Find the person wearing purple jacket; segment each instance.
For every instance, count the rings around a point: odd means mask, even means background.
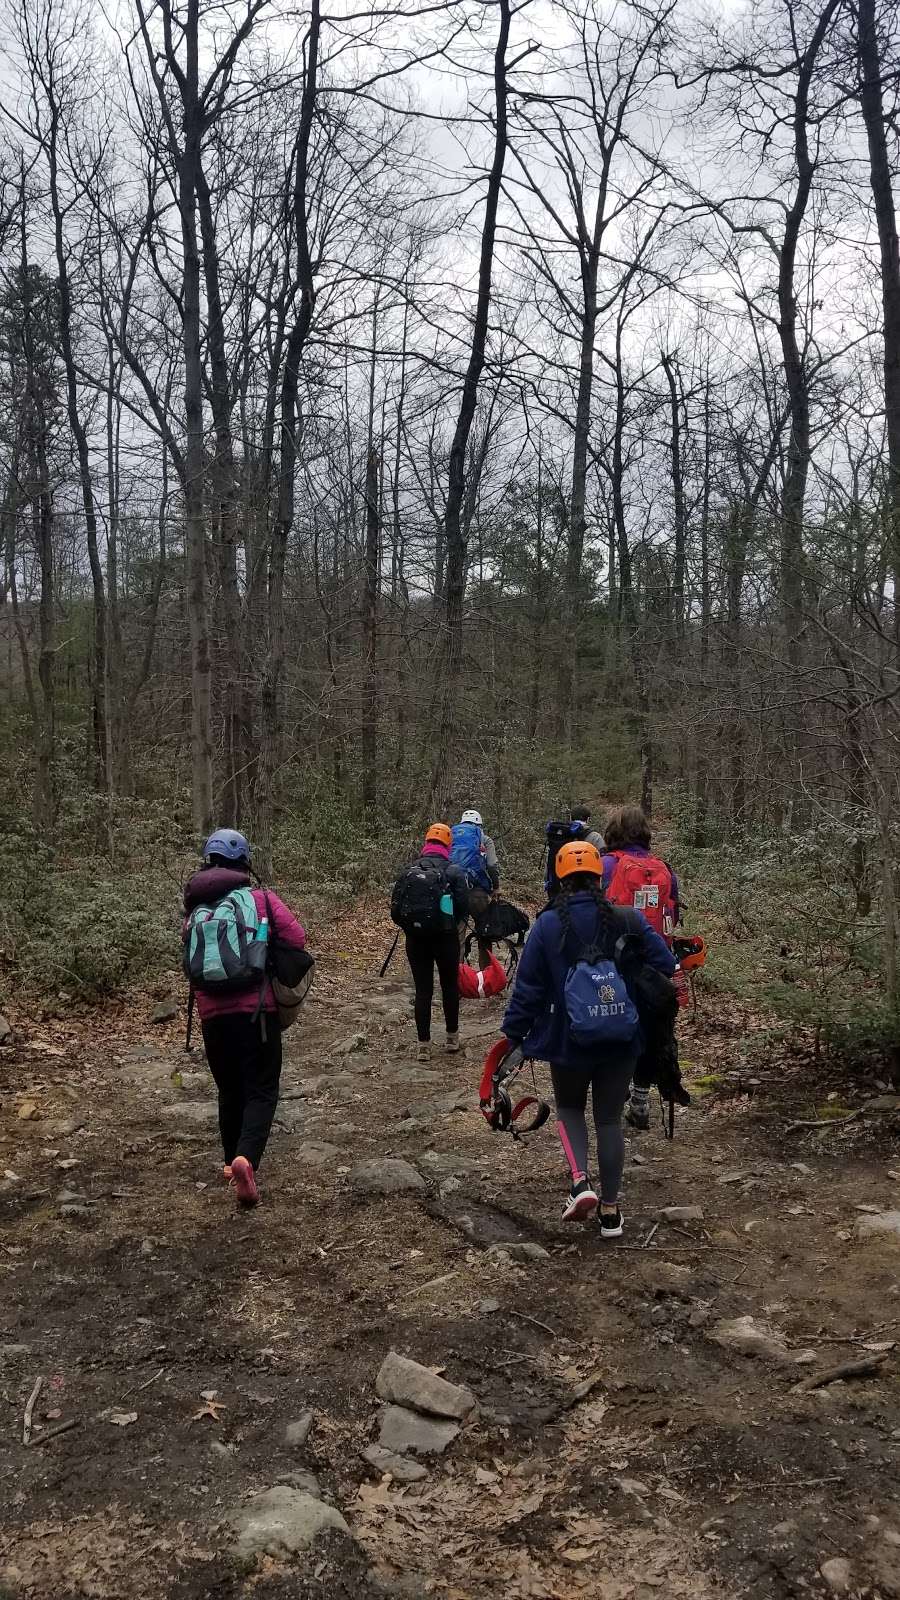
[[[266,982],[261,996],[258,987],[219,994],[195,992],[207,1061],[218,1091],[218,1114],[224,1161],[223,1173],[233,1186],[242,1205],[256,1205],[259,1197],[256,1178],[277,1108],[282,1060],[282,1033],[271,983]],[[235,890],[251,888],[250,849],[244,834],[222,828],[210,836],[204,847],[204,866],[190,878],[184,892],[185,919],[199,905],[213,905]],[[294,914],[272,890],[251,889],[260,917],[268,918],[270,938],[294,949],[305,949],[305,932]]]

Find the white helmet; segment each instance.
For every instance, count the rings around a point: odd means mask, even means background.
[[[469,809],[462,812],[461,821],[462,824],[472,824],[482,828],[483,820],[481,815],[476,809]]]

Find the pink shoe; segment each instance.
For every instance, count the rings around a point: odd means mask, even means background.
[[[255,1179],[253,1167],[247,1158],[242,1156],[236,1156],[232,1162],[231,1179],[232,1184],[236,1191],[239,1204],[249,1207],[255,1206],[259,1200],[259,1193]]]

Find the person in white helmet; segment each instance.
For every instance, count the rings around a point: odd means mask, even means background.
[[[494,841],[485,833],[481,813],[474,809],[463,810],[460,821],[452,830],[451,861],[465,873],[469,889],[470,911],[477,930],[500,886],[499,865]],[[489,946],[479,941],[479,955],[483,966]],[[464,941],[465,926],[460,929],[461,949]]]

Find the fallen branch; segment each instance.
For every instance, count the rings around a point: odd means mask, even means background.
[[[34,1408],[43,1385],[43,1376],[37,1376],[33,1388],[25,1408],[23,1424],[22,1444],[27,1446],[31,1440]]]
[[[54,1428],[37,1434],[28,1442],[31,1447],[42,1445],[66,1433],[79,1425],[79,1418],[73,1418],[60,1424]]]
[[[885,1356],[880,1355],[844,1362],[814,1374],[795,1386],[795,1392],[809,1392],[839,1380],[849,1378],[863,1378],[877,1375],[884,1364]]]
[[[163,1365],[154,1375],[138,1386],[133,1386],[126,1391],[122,1397],[122,1402],[132,1394],[141,1392],[149,1387],[161,1377],[167,1369]]]
[[[798,1130],[811,1128],[830,1129],[845,1125],[861,1116],[862,1110],[858,1109],[843,1117],[805,1120],[798,1120],[786,1126],[784,1134],[789,1134]]]
[[[511,1308],[505,1308],[505,1314],[516,1318],[532,1325],[538,1328],[554,1338],[558,1337],[557,1332],[550,1326],[539,1319]]]
[[[659,1229],[660,1225],[658,1221],[650,1230],[643,1242],[641,1248],[645,1249],[649,1246]]]

